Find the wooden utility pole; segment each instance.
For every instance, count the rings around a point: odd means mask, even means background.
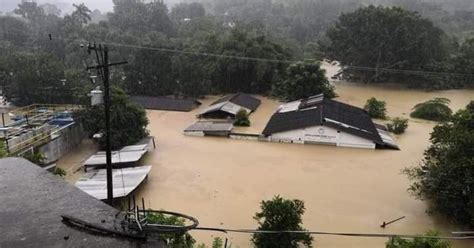
[[[109,205],[113,205],[113,193],[112,162],[111,145],[110,110],[110,103],[109,66],[113,66],[117,65],[126,64],[126,61],[122,62],[108,64],[108,46],[97,45],[94,43],[93,45],[89,44],[88,47],[88,51],[89,55],[93,50],[96,56],[97,64],[96,66],[87,67],[87,70],[96,69],[102,78],[104,86],[104,98],[105,120],[105,127],[106,149],[106,166],[107,188],[107,202]]]

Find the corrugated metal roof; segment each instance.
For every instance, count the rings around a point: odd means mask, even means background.
[[[143,144],[141,145],[135,145],[123,147],[121,150],[116,151],[112,151],[112,164],[131,163],[138,162],[148,151],[148,144]],[[100,151],[91,156],[84,162],[84,166],[91,166],[102,165],[106,164],[106,154],[104,151]]]
[[[139,186],[147,176],[151,170],[151,166],[138,166],[140,167],[135,167],[119,169],[112,169],[113,194],[114,198],[119,198],[127,196]],[[98,170],[91,171],[82,176],[80,180],[76,182],[75,186],[90,195],[101,200],[107,199],[107,184],[106,169],[100,169]]]

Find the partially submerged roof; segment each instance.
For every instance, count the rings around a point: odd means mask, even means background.
[[[326,98],[322,95],[318,95],[308,98],[288,103],[281,106],[273,115],[262,133],[267,136],[274,133],[287,131],[309,127],[319,125],[324,125],[373,141],[376,145],[393,147],[393,145],[385,143],[378,130],[370,117],[365,110],[350,105]]]
[[[127,196],[137,188],[138,188],[145,179],[151,170],[151,166],[138,166],[140,167],[135,167],[119,169],[112,169],[113,194],[114,198],[119,198]],[[81,177],[79,181],[76,182],[75,186],[90,195],[98,199],[103,200],[107,199],[107,186],[106,169],[100,169],[88,172]]]
[[[198,121],[190,126],[183,131],[186,132],[195,132],[204,131],[202,132],[209,131],[214,131],[212,132],[223,131],[229,132],[233,129],[233,124],[228,122],[222,122],[202,121]]]
[[[261,103],[261,100],[254,97],[248,94],[242,93],[238,93],[234,94],[231,94],[217,100],[210,105],[213,105],[224,102],[231,102],[238,105],[246,108],[252,111],[255,111]]]
[[[199,115],[204,115],[212,112],[221,111],[234,115],[242,108],[248,112],[252,112],[256,110],[262,101],[250,95],[242,93],[235,93],[237,94],[228,95],[224,97],[219,99],[211,104],[208,108],[204,109]]]
[[[162,97],[140,96],[133,96],[129,98],[134,102],[142,106],[146,109],[160,110],[175,111],[183,111],[187,112],[202,104],[195,99],[182,99],[166,97]]]
[[[121,149],[117,151],[112,151],[112,164],[133,163],[138,162],[148,151],[148,144],[142,144],[138,145],[126,146]],[[100,151],[95,154],[90,156],[84,163],[85,167],[89,166],[106,165],[106,155],[105,151]]]
[[[116,247],[120,248],[131,247],[165,247],[159,243],[150,241],[144,242],[118,238],[110,236],[94,235],[76,228],[70,227],[61,222],[61,215],[69,215],[108,229],[121,230],[120,223],[116,218],[117,210],[94,198],[56,176],[32,163],[22,158],[6,158],[0,160],[0,194],[3,198],[0,202],[0,231],[3,235],[0,239],[0,247]]]

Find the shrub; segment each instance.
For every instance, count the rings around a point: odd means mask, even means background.
[[[234,123],[234,125],[239,126],[250,126],[250,124],[249,115],[246,110],[242,109],[240,109],[237,113],[236,115],[236,119]]]
[[[373,118],[386,119],[386,105],[385,101],[380,101],[375,98],[376,97],[371,97],[373,98],[368,99],[364,107],[364,109],[368,112],[369,116]]]
[[[386,244],[386,248],[450,248],[451,246],[449,242],[438,239],[428,238],[403,239],[398,237],[396,237],[391,240],[389,240]],[[429,231],[425,234],[428,236],[438,236],[439,234],[438,232],[434,231]]]
[[[55,171],[54,169],[53,174],[58,176],[61,177],[65,177],[67,173],[66,172],[64,169],[57,167],[55,167]]]
[[[403,134],[408,126],[408,119],[404,118],[397,117],[393,119],[392,119],[390,123],[387,124],[388,131],[392,132],[396,134]]]
[[[164,233],[159,235],[159,239],[165,243],[167,247],[186,248],[193,248],[195,243],[195,239],[187,232],[182,233]],[[167,216],[161,213],[149,213],[147,216],[148,223],[156,224],[169,225],[184,226],[185,222],[184,219],[174,216]]]
[[[409,116],[416,118],[429,120],[436,121],[445,121],[449,120],[452,114],[452,110],[448,106],[450,100],[446,98],[437,98],[415,105],[412,112]]]

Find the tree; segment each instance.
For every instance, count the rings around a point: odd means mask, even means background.
[[[418,198],[430,201],[433,211],[444,215],[459,223],[474,226],[474,160],[472,155],[474,154],[474,110],[466,108],[457,112],[449,121],[436,126],[431,134],[431,146],[425,151],[423,160],[419,166],[405,169],[404,171],[413,182],[409,189]]]
[[[386,244],[386,248],[450,248],[451,246],[449,242],[438,239],[430,238],[415,238],[411,240],[399,238],[400,237],[396,237],[391,240],[389,240]],[[429,231],[425,234],[428,236],[439,236],[439,233],[435,231]]]
[[[400,134],[404,133],[408,126],[408,119],[404,118],[397,117],[393,119],[392,119],[390,123],[387,124],[388,131],[392,132],[396,134]]]
[[[398,7],[377,7],[372,6],[362,7],[353,12],[341,15],[336,23],[326,34],[329,39],[330,43],[326,45],[324,50],[329,58],[340,61],[342,65],[368,67],[375,68],[375,72],[354,70],[345,70],[346,74],[359,77],[368,81],[387,81],[403,74],[383,75],[381,68],[416,70],[423,70],[428,65],[437,61],[445,60],[445,49],[442,40],[444,34],[442,30],[433,26],[432,22],[422,17],[417,13],[408,11]],[[409,77],[400,77],[395,79],[411,79],[410,74]]]
[[[37,21],[45,16],[43,8],[39,7],[36,2],[32,2],[22,1],[22,3],[18,4],[18,6],[13,12],[18,15],[22,16],[22,17],[32,21]]]
[[[436,121],[448,121],[452,114],[452,110],[448,106],[450,100],[446,98],[434,98],[434,99],[415,105],[410,115],[411,117],[429,120]]]
[[[19,105],[26,105],[36,103],[74,103],[74,88],[80,86],[80,82],[78,77],[73,77],[77,80],[73,80],[71,73],[66,79],[66,72],[64,66],[59,59],[52,55],[41,53],[16,53],[2,58],[4,61],[3,65],[7,73],[5,76],[5,90],[4,94],[7,100]]]
[[[148,121],[145,110],[130,101],[127,95],[120,89],[112,87],[111,90],[111,105],[110,109],[111,131],[111,145],[112,149],[117,149],[125,146],[134,144],[147,136],[148,132],[146,128]],[[89,106],[78,114],[77,118],[82,122],[84,129],[88,132],[90,136],[97,133],[104,133],[105,129],[104,108],[103,103],[95,106]],[[101,149],[105,149],[105,134],[98,141]]]
[[[286,75],[284,80],[274,84],[272,88],[272,95],[279,98],[289,101],[291,101],[319,94],[323,94],[327,97],[331,98],[335,97],[334,86],[331,85],[325,75],[325,70],[321,68],[318,62],[305,61],[307,62],[300,62],[292,64],[286,69]]]
[[[364,108],[368,113],[370,117],[375,118],[382,119],[386,119],[386,102],[384,101],[377,100],[374,96],[366,101]]]
[[[186,19],[192,20],[199,17],[205,16],[206,13],[204,7],[201,3],[196,2],[188,3],[183,2],[175,5],[172,9],[170,15],[172,20],[176,22],[184,21]]]
[[[236,119],[234,123],[234,125],[239,126],[250,126],[250,124],[249,115],[246,110],[242,109],[240,109],[237,113],[236,115]]]
[[[306,231],[301,225],[302,223],[302,216],[305,211],[305,209],[303,201],[297,200],[292,200],[284,199],[277,195],[271,200],[261,202],[261,211],[256,213],[254,218],[259,224],[258,230],[279,231],[287,230],[296,231]],[[312,247],[313,238],[308,233],[287,233],[275,234],[255,233],[252,237],[252,241],[257,248],[296,248],[302,245],[306,247]]]
[[[91,16],[90,16],[92,12],[88,7],[84,5],[84,3],[78,4],[80,5],[73,4],[73,6],[75,9],[71,14],[72,19],[77,23],[84,25],[91,21]]]

